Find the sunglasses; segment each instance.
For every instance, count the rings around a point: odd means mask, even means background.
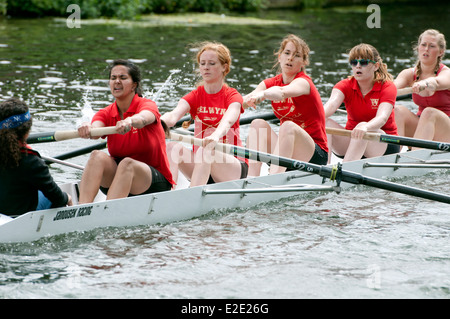
[[[367,66],[369,62],[371,62],[375,64],[377,62],[369,59],[353,59],[355,60],[351,60],[350,63],[351,66],[357,66],[358,62],[359,62],[360,65],[364,67],[365,66]]]

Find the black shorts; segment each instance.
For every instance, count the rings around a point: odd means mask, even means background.
[[[247,177],[248,173],[248,164],[246,162],[239,160],[239,161],[241,165],[241,174],[240,179],[243,179]],[[207,184],[214,184],[215,182],[212,177],[210,174]]]
[[[386,155],[395,154],[400,152],[401,148],[401,146],[396,144],[388,144],[387,148],[383,156]],[[344,157],[345,156],[339,155],[333,152],[334,155],[339,158],[343,159]],[[366,157],[364,156],[362,156],[362,159],[366,159]]]
[[[320,165],[327,165],[328,161],[328,153],[317,145],[316,143],[315,146],[315,150],[313,155],[309,161],[309,163]],[[298,169],[292,168],[287,168],[286,171],[293,171]]]
[[[163,175],[157,170],[154,167],[150,166],[149,167],[152,173],[152,183],[148,189],[144,192],[140,194],[129,194],[128,197],[136,196],[141,195],[159,192],[171,190],[172,186]],[[106,195],[109,189],[104,187],[100,186],[100,190]]]
[[[315,145],[315,149],[314,153],[312,157],[309,161],[309,163],[320,165],[327,165],[328,161],[328,152],[327,152],[321,148],[316,144]]]

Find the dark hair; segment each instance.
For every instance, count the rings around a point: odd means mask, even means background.
[[[121,65],[125,66],[128,70],[128,74],[132,77],[133,82],[137,84],[136,86],[135,93],[139,95],[137,96],[143,97],[142,90],[140,82],[141,84],[141,75],[140,68],[136,65],[128,60],[122,59],[116,59],[118,60],[114,60],[110,66],[109,70],[109,74],[108,78],[110,78],[112,69],[116,66]]]
[[[32,124],[32,119],[14,128],[0,129],[0,161],[2,164],[0,169],[4,169],[17,167],[21,158],[21,154],[20,149],[26,141],[25,139],[31,128]],[[15,115],[26,113],[29,109],[26,103],[16,98],[11,98],[0,103],[0,121]]]

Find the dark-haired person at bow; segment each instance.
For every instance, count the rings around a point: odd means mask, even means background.
[[[26,143],[32,124],[32,119],[27,104],[19,99],[12,98],[0,103],[0,162],[2,163],[0,169],[0,214],[12,216],[19,215],[32,211],[72,205],[72,200],[70,195],[62,191],[54,181],[50,174],[48,167],[38,153],[30,148]]]

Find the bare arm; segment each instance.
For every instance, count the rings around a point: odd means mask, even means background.
[[[414,69],[412,68],[408,68],[410,69],[406,69],[400,72],[396,79],[394,81],[395,86],[399,89],[412,86],[414,77]]]
[[[333,89],[331,93],[331,95],[329,99],[324,106],[326,119],[327,118],[334,114],[339,107],[343,102],[345,97],[343,93],[338,89]]]
[[[142,111],[116,123],[116,130],[118,134],[124,134],[130,131],[132,127],[134,127],[138,129],[141,128],[145,127],[145,126],[153,123],[156,121],[156,117],[151,111],[147,110]]]
[[[438,76],[433,76],[417,82],[412,85],[413,92],[425,96],[429,96],[433,95],[437,91],[450,89],[450,69],[446,68],[440,72]]]
[[[237,102],[234,102],[230,104],[215,131],[209,136],[205,138],[206,143],[213,141],[217,143],[221,137],[225,135],[238,119],[240,114],[241,108],[241,104]]]
[[[261,82],[255,90],[244,98],[244,106],[246,103],[247,107],[255,107],[260,102],[265,99],[268,99],[272,101],[282,101],[287,98],[299,96],[306,95],[310,93],[310,86],[307,80],[301,78],[297,78],[288,85],[284,86],[274,86],[267,89],[265,83]]]
[[[274,86],[268,89],[263,92],[263,97],[272,101],[282,101],[286,99],[286,98],[295,97],[303,95],[308,95],[310,92],[310,85],[305,79],[299,78],[292,81],[289,85],[283,86]]]
[[[392,104],[386,102],[382,102],[379,107],[376,116],[368,122],[361,122],[353,129],[352,134],[352,138],[363,138],[366,132],[376,132],[383,127],[389,118],[392,112],[394,107]]]
[[[177,105],[172,111],[168,112],[161,116],[161,120],[165,122],[166,123],[168,127],[173,127],[180,118],[190,111],[190,106],[186,100],[182,99],[181,98]]]
[[[266,90],[266,86],[263,80],[257,87],[257,88],[250,93],[243,97],[243,101],[244,101],[243,105],[244,109],[246,109],[250,107],[256,108],[256,104],[258,104],[264,99],[263,96],[263,91]]]

